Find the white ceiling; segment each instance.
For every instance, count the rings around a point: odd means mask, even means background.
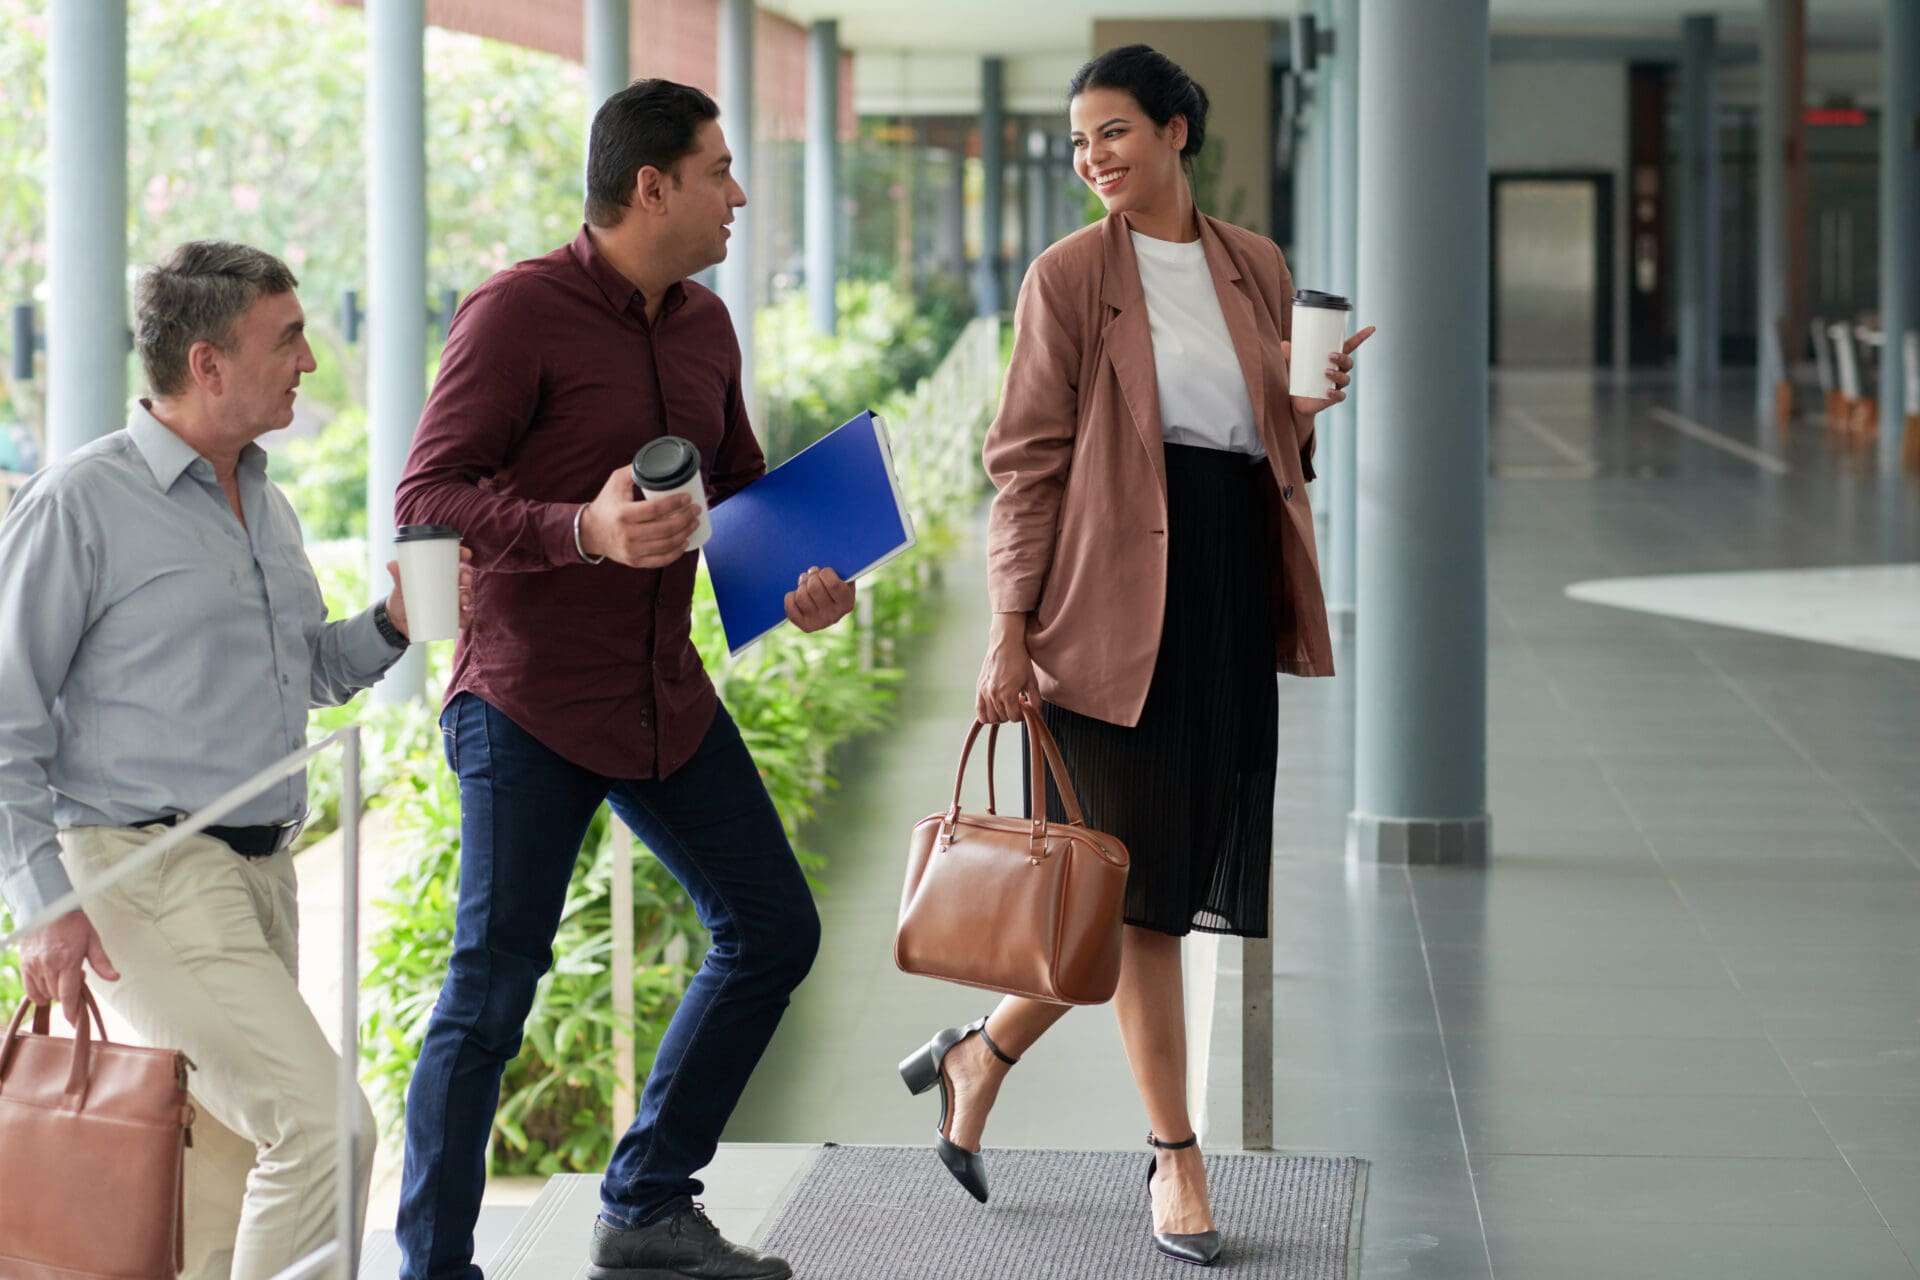
[[[945,4],[911,0],[762,0],[763,6],[802,23],[825,17],[839,19],[842,44],[857,50],[912,50],[916,52],[1019,55],[1052,53],[1089,55],[1094,17],[1283,18],[1312,7],[1301,0],[949,0]],[[1495,34],[1636,37],[1677,36],[1683,13],[1713,13],[1722,19],[1729,37],[1749,36],[1757,24],[1763,0],[1490,0]],[[1885,0],[1807,0],[1810,41],[1815,44],[1873,39],[1883,20]]]

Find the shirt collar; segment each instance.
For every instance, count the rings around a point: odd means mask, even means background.
[[[588,225],[584,223],[570,247],[574,260],[593,282],[614,310],[624,312],[636,304],[644,306],[644,294],[613,266],[600,251],[589,232]],[[683,282],[675,282],[666,290],[661,315],[670,313],[684,301],[686,294]]]
[[[201,464],[201,479],[214,479],[212,465],[189,444],[154,416],[147,400],[136,400],[130,409],[127,431],[163,492],[170,490],[180,477],[197,463]],[[256,444],[248,443],[240,454],[239,463],[242,468],[257,470],[265,466],[268,454]]]

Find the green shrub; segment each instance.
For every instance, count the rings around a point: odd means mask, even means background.
[[[756,425],[769,461],[776,465],[863,409],[875,409],[901,389],[914,387],[936,367],[971,316],[971,304],[964,291],[934,287],[915,299],[879,281],[845,280],[837,285],[838,328],[831,337],[815,331],[804,292],[787,292],[757,314],[755,375],[763,406]]]

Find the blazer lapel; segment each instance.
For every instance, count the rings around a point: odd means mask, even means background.
[[[1198,220],[1201,238],[1217,295],[1254,412],[1256,430],[1271,452],[1274,447],[1273,435],[1269,428],[1266,400],[1266,363],[1252,302],[1245,292],[1240,271],[1214,228],[1210,217],[1200,213]]]
[[[1103,346],[1137,431],[1164,492],[1166,482],[1163,431],[1149,317],[1125,216],[1108,216],[1104,234],[1105,257],[1102,290],[1102,303],[1118,312],[1107,321],[1102,332]]]

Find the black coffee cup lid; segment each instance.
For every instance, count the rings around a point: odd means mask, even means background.
[[[395,543],[434,540],[451,538],[458,539],[461,535],[459,530],[453,526],[441,524],[417,524],[399,526],[395,533]]]
[[[690,441],[676,436],[664,436],[645,445],[636,453],[632,467],[633,479],[641,488],[656,491],[676,488],[698,474],[700,462],[698,450]]]
[[[1293,296],[1294,305],[1299,306],[1338,310],[1352,310],[1351,300],[1343,296],[1311,290],[1297,290]]]

